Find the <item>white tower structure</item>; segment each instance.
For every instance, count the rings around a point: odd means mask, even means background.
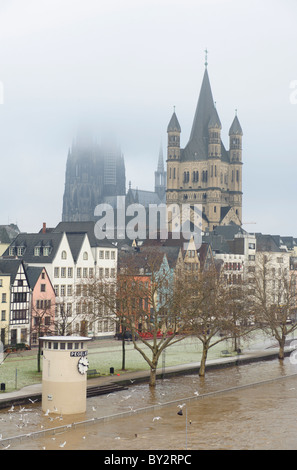
[[[49,336],[40,338],[43,342],[42,406],[42,410],[46,412],[64,414],[74,414],[86,412],[86,390],[88,363],[86,343],[90,338],[78,336]]]

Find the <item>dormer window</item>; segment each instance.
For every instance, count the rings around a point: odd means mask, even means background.
[[[40,246],[36,246],[34,249],[34,256],[40,256]]]
[[[23,256],[25,250],[23,246],[19,246],[18,248],[17,246],[17,255],[19,256]]]
[[[9,256],[14,256],[15,254],[15,248],[13,247],[9,247]]]
[[[45,256],[49,256],[49,247],[44,247],[43,250],[43,255]]]

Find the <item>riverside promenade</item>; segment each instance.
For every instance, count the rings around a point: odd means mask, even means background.
[[[206,367],[206,371],[227,367],[232,367],[262,361],[276,359],[278,356],[278,348],[271,348],[264,350],[254,350],[234,356],[228,357],[223,357],[207,361]],[[113,384],[116,392],[117,386],[128,386],[134,383],[149,382],[150,370],[144,370],[142,371],[131,371],[118,374],[97,377],[88,379],[87,389],[96,387],[104,389],[107,385],[109,387],[108,394],[112,389]],[[41,401],[42,391],[42,383],[37,383],[12,392],[0,392],[0,410],[14,405],[20,405],[27,404],[32,400]],[[157,369],[157,378],[167,378],[179,375],[199,373],[200,362],[195,363],[175,365]],[[285,350],[286,357],[292,353],[292,347],[288,347]]]

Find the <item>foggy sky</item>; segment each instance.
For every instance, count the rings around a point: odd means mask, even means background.
[[[247,231],[297,236],[297,95],[290,86],[297,85],[297,5],[295,0],[245,1],[238,0],[0,0],[0,80],[3,85],[3,102],[0,106],[1,196],[0,224],[17,223],[21,231],[38,231],[44,222],[53,227],[61,220],[67,152],[80,126],[90,126],[98,141],[107,132],[114,133],[125,157],[127,188],[129,183],[141,189],[153,190],[160,144],[165,158],[167,149],[167,128],[174,106],[181,128],[181,148],[185,147],[188,141],[204,71],[204,49],[208,49],[208,71],[214,98],[222,125],[222,137],[225,147],[229,148],[228,133],[236,108],[243,132],[243,222],[257,222],[243,226]]]

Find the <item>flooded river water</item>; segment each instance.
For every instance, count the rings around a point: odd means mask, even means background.
[[[132,383],[127,390],[87,399],[87,410],[84,414],[59,417],[55,415],[45,416],[41,409],[41,403],[29,403],[24,407],[15,407],[14,411],[4,410],[0,411],[0,434],[3,440],[0,448],[9,450],[18,449],[32,450],[36,449],[57,450],[168,450],[245,449],[249,450],[264,449],[297,449],[297,365],[292,365],[288,357],[283,364],[276,360],[231,367],[207,372],[204,380],[196,375],[187,375],[158,381],[156,390],[150,390],[148,384],[136,385]],[[28,436],[21,440],[13,440],[9,443],[4,439],[22,434],[36,433],[45,429],[58,427],[65,424],[70,426],[65,429],[36,437]],[[122,416],[88,422],[74,427],[73,423],[105,417],[124,412],[128,412]],[[219,390],[223,393],[206,395]],[[183,414],[178,416],[181,405]]]

